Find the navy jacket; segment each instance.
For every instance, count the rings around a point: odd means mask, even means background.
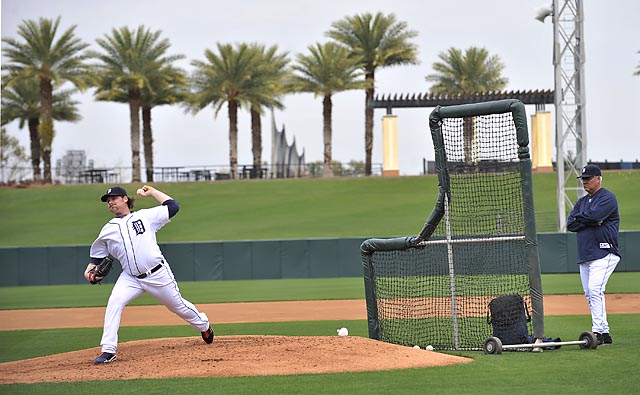
[[[567,225],[569,231],[576,232],[578,251],[578,264],[602,258],[611,253],[621,256],[618,250],[618,237],[620,220],[617,201],[615,195],[604,188],[600,188],[593,196],[585,195],[578,200],[569,215]]]

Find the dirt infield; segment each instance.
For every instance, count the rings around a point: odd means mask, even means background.
[[[199,304],[198,308],[206,313],[214,323],[275,322],[318,320],[355,320],[366,319],[366,304],[364,300],[331,300],[325,301],[237,303]],[[43,329],[87,327],[102,327],[105,307],[95,308],[10,310],[0,311],[0,330]],[[171,313],[163,306],[127,306],[124,311],[121,326],[140,326],[183,325],[184,321]],[[564,315],[589,314],[588,306],[583,295],[549,295],[544,297],[544,315]],[[607,310],[609,314],[629,314],[640,313],[640,294],[608,294],[607,299]]]
[[[0,364],[0,384],[15,383],[86,381],[92,377],[99,377],[104,380],[118,380],[144,378],[277,375],[383,370],[438,366],[470,362],[469,359],[380,342],[360,337],[264,336],[219,336],[212,346],[205,345],[199,337],[142,340],[119,344],[118,361],[99,367],[90,363],[100,352],[99,347],[90,349]],[[198,305],[215,323],[276,322],[314,320],[353,320],[366,319],[366,305],[364,300],[338,300],[332,301],[239,303]],[[101,327],[105,308],[85,308],[77,309],[0,310],[0,330],[88,327]],[[185,323],[161,306],[130,306],[124,309],[122,326],[182,325]],[[544,298],[545,315],[562,315],[589,314],[584,295],[555,296],[551,295]],[[607,295],[607,309],[610,314],[640,314],[640,294],[622,295]],[[170,358],[172,369],[161,369]]]

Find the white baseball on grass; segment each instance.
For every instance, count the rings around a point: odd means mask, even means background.
[[[420,346],[418,345],[414,345],[413,348],[416,349],[420,349]]]
[[[348,329],[344,327],[337,330],[338,335],[341,336],[348,336]]]
[[[433,346],[429,345],[424,349],[428,351],[433,351]]]

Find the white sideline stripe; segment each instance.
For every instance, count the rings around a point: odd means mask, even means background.
[[[434,240],[422,241],[417,244],[419,246],[435,245],[448,244],[459,244],[472,243],[493,242],[516,241],[521,240],[525,240],[525,236],[507,236],[503,237],[478,238],[470,239],[462,239],[440,240]]]

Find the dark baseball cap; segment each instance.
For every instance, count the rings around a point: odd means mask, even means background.
[[[109,188],[105,194],[101,197],[101,202],[106,202],[108,197],[111,196],[128,196],[126,190],[123,188],[119,186],[114,186]]]
[[[582,170],[581,175],[576,178],[580,179],[589,178],[596,176],[601,176],[601,171],[599,167],[595,165],[591,164],[583,167]]]

